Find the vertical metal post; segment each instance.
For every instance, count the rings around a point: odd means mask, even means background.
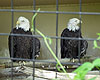
[[[13,6],[13,0],[11,0],[11,23],[12,21],[11,26],[11,30],[13,30],[14,17]],[[11,57],[12,59],[13,57],[13,36],[11,36]],[[11,61],[11,80],[13,80],[13,62],[11,58]]]
[[[35,49],[36,41],[37,40],[33,39],[33,60],[35,59],[34,55],[35,57],[35,53],[36,47]],[[33,61],[33,80],[35,80],[34,76],[35,74],[35,61]],[[36,6],[36,0],[33,0],[33,10],[35,10]],[[33,26],[34,24],[34,30],[33,34],[35,35],[35,20],[34,20],[33,24],[34,22]],[[33,16],[35,13],[34,11]],[[32,38],[33,38],[33,37],[32,36]]]
[[[80,22],[81,20],[82,16],[81,18],[82,6],[82,0],[79,0],[79,8],[80,16],[79,14]],[[80,54],[81,50],[80,51],[81,47],[80,49],[81,44],[79,39],[78,51],[78,55],[79,61],[80,64],[80,58],[81,52]],[[79,26],[80,26],[79,38],[80,38],[81,32],[81,21]]]
[[[56,35],[58,38],[58,13],[56,13]],[[56,55],[58,58],[58,39],[56,37]],[[56,12],[58,12],[58,0],[56,0]],[[56,74],[56,79],[57,77],[57,72]]]

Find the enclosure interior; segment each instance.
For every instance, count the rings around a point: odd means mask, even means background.
[[[41,31],[41,32],[47,36],[56,36],[56,13],[50,14],[52,13],[38,13],[38,15],[36,17],[36,28]],[[97,38],[97,37],[96,33],[100,32],[99,28],[100,22],[99,23],[100,16],[98,15],[81,15],[82,21],[83,22],[81,26],[82,34],[84,38]],[[2,12],[1,10],[0,15],[0,33],[10,33],[11,29],[12,20],[11,19],[11,12],[6,12],[8,11]],[[59,6],[58,4],[59,10],[59,11],[70,12],[79,12],[80,10],[80,5],[78,0],[75,1],[71,0],[70,1],[64,0],[59,0]],[[81,16],[78,14],[58,14],[58,37],[60,37],[61,33],[63,30],[63,29],[67,27],[67,23],[70,18],[78,18]],[[100,12],[100,2],[99,0],[93,1],[95,0],[86,0],[82,2],[82,12]],[[42,12],[43,11],[56,11],[56,0],[47,1],[47,0],[42,1],[36,0],[36,9],[40,8]],[[25,0],[23,4],[23,0],[14,0],[13,4],[14,8],[14,9],[19,10],[33,10],[33,6],[32,2],[34,1],[30,0],[30,1]],[[9,57],[8,44],[8,36],[1,35],[0,38],[0,56],[3,57]],[[39,58],[37,59],[53,59],[53,57],[50,53],[45,44],[43,39],[41,38],[39,38],[41,42],[41,53]],[[18,17],[23,16],[27,18],[31,21],[33,14],[34,13],[26,12],[14,12],[14,27],[15,27]],[[98,57],[100,56],[99,54],[99,50],[97,49],[93,49],[93,41],[88,41],[89,45],[88,48],[87,55],[90,55]],[[6,1],[1,1],[0,4],[0,8],[3,9],[11,9],[11,5],[10,7],[11,2],[8,0]],[[56,39],[52,39],[52,44],[50,45],[53,51],[56,53]],[[58,56],[60,59],[60,39],[58,39]],[[1,59],[0,62],[2,62]],[[39,35],[38,33],[37,35]],[[5,61],[4,59],[3,61]]]
[[[35,28],[42,32],[45,36],[52,37],[60,37],[62,32],[66,27],[67,29],[67,24],[69,20],[69,19],[74,18],[78,18],[82,20],[81,29],[83,38],[88,39],[88,47],[87,54],[85,55],[89,56],[87,55],[94,57],[100,57],[99,53],[99,49],[93,49],[93,40],[97,38],[98,37],[96,33],[99,33],[100,31],[99,27],[100,23],[100,0],[82,0],[82,5],[79,4],[81,0],[45,0],[36,0],[36,5],[35,7],[36,11],[39,7],[41,12],[42,10],[43,12],[42,14],[40,11],[36,17],[35,22]],[[33,3],[34,5],[33,1],[35,1],[35,0],[13,0],[13,9],[16,10],[20,10],[18,11],[14,11],[13,13],[13,22],[12,20],[12,11],[6,11],[12,9],[11,5],[11,1],[7,0],[0,0],[0,63],[12,62],[11,61],[10,59],[1,59],[4,58],[9,58],[8,41],[8,37],[11,30],[12,25],[12,21],[13,23],[13,28],[14,26],[15,28],[17,19],[21,16],[23,16],[29,19],[31,26],[31,23],[32,17],[34,13],[32,11],[34,8]],[[54,59],[52,55],[45,44],[43,38],[39,38],[41,43],[41,50],[39,58],[36,59],[38,60],[50,60]],[[49,44],[51,48],[54,52],[56,55],[56,53],[58,54],[58,58],[61,59],[60,46],[60,39],[52,38],[52,44]],[[76,12],[81,12],[79,11],[85,12],[89,12],[90,14],[74,14]],[[57,5],[56,1],[58,1],[58,7],[57,7],[56,3]],[[95,15],[96,12],[97,13],[99,13],[99,15]],[[39,35],[36,31],[36,34],[34,35]],[[57,9],[59,14],[56,13]],[[81,7],[81,11],[80,9],[80,5]],[[56,42],[58,39],[58,43]],[[94,13],[95,14],[91,14],[92,13]],[[70,12],[72,13],[67,13]],[[5,11],[2,11],[3,10]],[[25,11],[27,12],[24,12]],[[62,13],[59,13],[60,12]],[[63,13],[64,12],[66,13]]]

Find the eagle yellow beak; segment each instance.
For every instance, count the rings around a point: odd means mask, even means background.
[[[18,21],[15,23],[19,25],[21,23]]]

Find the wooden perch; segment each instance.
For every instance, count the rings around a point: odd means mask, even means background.
[[[49,63],[52,62],[57,62],[53,59],[49,59],[51,60],[41,60],[41,62],[39,61],[40,62],[35,62],[35,67],[38,68],[49,68],[47,67],[51,68],[49,67],[55,67],[55,63]],[[86,57],[82,59],[81,58],[81,63],[87,62],[91,62],[96,58]],[[11,63],[9,62],[5,63],[1,63],[0,65],[0,68],[10,68],[11,67]],[[69,62],[73,63],[73,62],[69,60],[71,59],[66,58],[64,59],[60,59],[60,62],[63,63],[70,63]],[[33,67],[33,62],[26,62],[25,66],[32,67]],[[18,63],[14,62],[13,65],[13,67],[19,66]],[[79,60],[78,59],[74,59],[74,63],[78,63]],[[66,64],[62,64],[65,66],[66,66]],[[43,63],[43,61],[44,61],[44,62]],[[47,61],[48,61],[48,62],[47,63]],[[69,65],[70,65],[71,64],[69,64]]]
[[[40,80],[48,80],[55,79],[56,73],[57,75],[57,79],[60,80],[69,80],[65,73],[62,73],[53,71],[43,70],[35,68],[35,77],[36,77],[35,80],[39,80],[37,79],[36,78],[42,78]],[[27,67],[25,67],[25,70],[20,70],[20,73],[16,73],[13,72],[13,76],[18,76],[18,74],[19,74],[20,77],[22,74],[24,75],[28,75],[27,79],[22,79],[25,80],[32,80],[33,76],[32,78],[33,70],[33,68]],[[11,76],[11,68],[7,68],[0,71],[0,73],[1,75],[0,76],[2,75],[7,76]],[[91,75],[91,73],[88,74],[90,75],[86,75],[85,79],[86,78],[85,80],[87,80],[94,77],[97,77],[96,80],[100,80],[99,72],[98,71],[98,75]],[[72,73],[67,73],[72,80],[73,80],[73,79],[76,74]],[[96,73],[95,71],[94,74]],[[92,73],[93,73],[93,72],[92,71]],[[20,74],[21,74],[21,75],[20,75]]]

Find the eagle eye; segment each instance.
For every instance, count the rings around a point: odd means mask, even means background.
[[[77,20],[74,21],[77,22]]]
[[[21,22],[25,22],[23,19]]]

